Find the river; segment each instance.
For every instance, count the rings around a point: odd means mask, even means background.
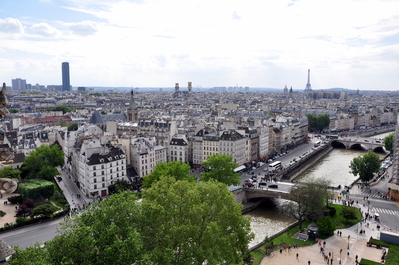
[[[340,185],[345,186],[352,183],[357,179],[350,172],[349,165],[353,158],[364,155],[366,151],[334,149],[317,162],[318,163],[308,169],[299,176],[296,180],[300,180],[305,181],[310,178],[323,178],[331,181],[331,185],[336,186]],[[266,205],[261,206],[245,215],[251,216],[251,228],[255,235],[255,237],[250,244],[251,247],[261,242],[266,236],[270,236],[286,227],[295,220],[278,212],[278,205],[284,202],[282,200],[272,200]],[[388,133],[374,136],[373,138],[382,138],[391,133]],[[382,157],[386,156],[383,154],[378,154]]]

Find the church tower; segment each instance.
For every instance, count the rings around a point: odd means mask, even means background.
[[[138,108],[134,100],[134,96],[133,89],[131,91],[131,95],[129,105],[127,112],[128,120],[130,122],[138,122]]]

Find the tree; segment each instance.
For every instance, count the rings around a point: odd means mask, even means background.
[[[56,145],[50,146],[52,147],[43,145],[37,148],[29,154],[26,159],[21,168],[21,177],[26,178],[40,178],[48,180],[52,180],[54,176],[61,174],[55,167],[64,165],[64,155],[63,151],[59,149]]]
[[[131,191],[126,191],[121,193],[115,194],[100,203],[94,203],[83,213],[67,219],[61,231],[61,235],[48,242],[46,246],[51,264],[85,264],[89,265],[102,264],[116,264],[114,265],[141,264],[136,262],[144,259],[145,250],[142,244],[142,239],[140,235],[140,227],[142,216],[140,213],[140,206],[137,202],[136,196]]]
[[[69,131],[76,131],[77,130],[79,126],[78,127],[78,123],[73,123],[71,124],[67,127],[68,132]]]
[[[38,216],[49,216],[58,210],[57,209],[57,208],[51,204],[49,203],[50,204],[45,204],[39,205],[34,208],[33,209],[31,213],[31,217]]]
[[[16,179],[20,180],[20,176],[21,172],[22,171],[14,169],[10,166],[8,166],[1,169],[0,170],[0,178],[5,178]]]
[[[360,156],[353,159],[348,167],[352,170],[349,172],[355,176],[359,176],[362,182],[366,183],[366,184],[373,179],[374,175],[374,173],[378,172],[380,169],[380,159],[378,155],[371,151],[369,151],[362,157]]]
[[[330,122],[330,118],[329,118],[328,114],[318,114],[320,115],[307,114],[306,116],[308,120],[308,124],[309,128],[318,131],[320,131],[329,126]]]
[[[325,216],[325,217],[317,221],[318,231],[321,234],[327,236],[333,235],[336,228],[336,227],[335,223],[333,221],[330,216]]]
[[[192,182],[185,180],[176,181],[173,177],[165,177],[154,183],[152,187],[143,191],[142,210],[145,217],[145,225],[142,230],[145,245],[154,264],[233,264],[238,264],[247,251],[249,242],[252,238],[249,219],[241,213],[242,205],[235,202],[234,196],[223,183],[211,180],[206,182]]]
[[[41,247],[39,244],[40,243],[36,243],[32,246],[28,246],[23,250],[18,247],[19,246],[14,247],[15,252],[7,262],[8,265],[51,265],[51,264],[48,259],[48,254],[46,249]]]
[[[202,164],[205,168],[209,170],[209,171],[201,173],[201,180],[206,181],[213,179],[222,183],[229,185],[239,184],[240,182],[239,173],[237,173],[233,170],[239,165],[232,160],[232,156],[227,156],[223,154],[218,154],[209,156],[206,161],[202,162]]]
[[[185,180],[194,181],[195,177],[191,175],[188,175],[190,171],[190,167],[189,164],[183,163],[179,161],[171,161],[169,162],[165,162],[159,163],[154,167],[152,172],[148,175],[144,177],[143,186],[144,188],[148,188],[152,186],[154,182],[155,182],[166,176],[171,176],[175,178],[177,180]]]
[[[72,112],[72,109],[65,105],[60,105],[62,106],[58,106],[52,110],[55,111],[62,111],[63,113],[64,114],[70,112]]]
[[[383,142],[386,150],[391,151],[392,151],[393,147],[393,144],[395,133],[392,133],[388,135],[384,137],[384,138]]]
[[[344,206],[341,211],[340,214],[340,215],[346,219],[346,222],[348,222],[348,220],[352,220],[357,218],[356,215],[356,210],[354,208],[346,206]]]
[[[287,201],[281,206],[281,211],[287,213],[298,221],[299,228],[302,229],[302,222],[307,219],[316,220],[320,218],[323,214],[324,210],[328,204],[328,200],[330,196],[328,190],[329,182],[324,180],[316,179],[318,180],[310,180],[309,182],[303,183],[298,184],[292,187],[290,193],[289,197],[289,201]]]

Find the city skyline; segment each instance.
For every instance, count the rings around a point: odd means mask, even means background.
[[[304,91],[307,81],[307,70],[311,69],[310,82],[313,90],[337,87],[364,90],[398,90],[399,76],[397,72],[399,57],[399,31],[396,26],[399,22],[399,7],[396,1],[348,1],[284,0],[242,2],[238,1],[203,1],[199,2],[174,0],[160,1],[110,1],[44,0],[23,0],[4,3],[0,8],[0,31],[2,35],[0,50],[0,66],[3,82],[11,83],[11,79],[22,78],[33,84],[62,85],[62,77],[59,65],[63,62],[70,62],[71,86],[107,87],[172,87],[174,83],[192,81],[193,87],[238,86],[256,88],[276,88],[293,87],[293,91]]]

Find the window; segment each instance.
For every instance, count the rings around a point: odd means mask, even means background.
[[[93,166],[93,170],[96,170],[96,166]]]
[[[112,173],[112,169],[110,169],[110,173]]]
[[[93,176],[95,177],[96,176],[96,172],[93,172]]]
[[[102,171],[102,175],[104,175],[104,171]]]
[[[95,177],[93,181],[94,181],[95,184],[97,181]]]
[[[104,165],[101,165],[101,169],[104,169]]]
[[[102,181],[105,181],[105,179],[106,178],[102,177]]]
[[[104,188],[105,187],[105,183],[102,183],[102,187]]]

